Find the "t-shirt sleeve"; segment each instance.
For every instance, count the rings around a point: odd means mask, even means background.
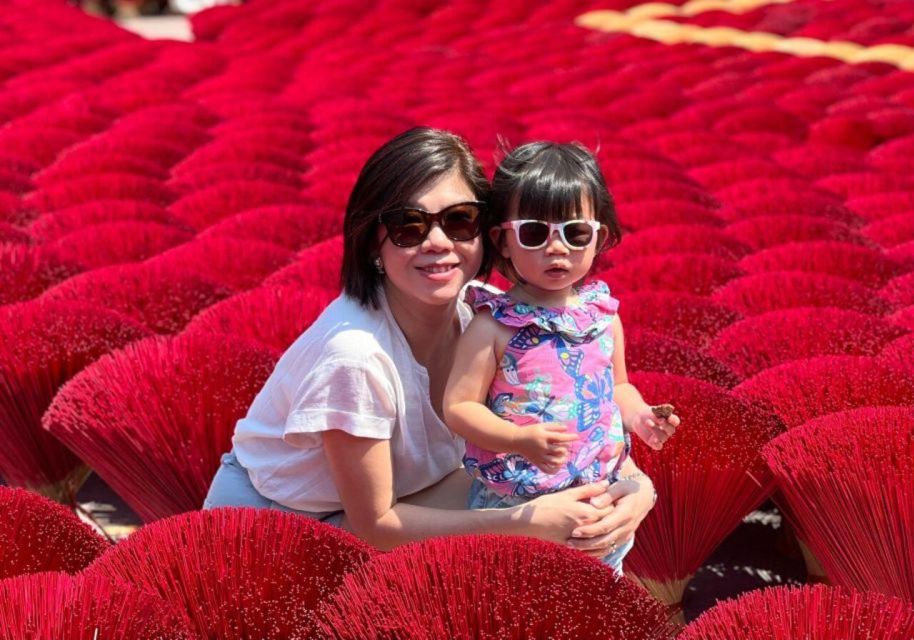
[[[311,448],[320,444],[320,433],[332,429],[339,429],[355,436],[380,439],[391,439],[396,420],[396,397],[389,370],[377,358],[368,358],[363,361],[347,360],[324,361],[316,365],[300,384],[295,392],[283,434],[283,440],[293,446],[300,448]]]

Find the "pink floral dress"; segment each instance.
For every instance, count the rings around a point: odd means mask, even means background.
[[[544,308],[519,302],[507,294],[494,294],[480,287],[469,287],[466,300],[478,311],[488,309],[495,320],[516,330],[506,348],[487,395],[486,405],[492,412],[522,428],[535,423],[560,422],[579,436],[572,446],[566,467],[554,474],[545,473],[518,453],[486,451],[467,441],[464,467],[489,489],[502,496],[530,497],[608,478],[614,482],[630,448],[618,408],[613,400],[614,382],[612,365],[613,341],[610,325],[619,305],[604,282],[594,281],[578,289],[578,303],[564,307]]]

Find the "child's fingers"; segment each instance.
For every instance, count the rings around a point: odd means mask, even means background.
[[[542,423],[541,427],[548,432],[553,433],[560,433],[564,434],[568,433],[568,429],[567,429],[565,424],[558,422],[545,422],[547,423]]]
[[[569,458],[568,451],[560,451],[558,452],[554,452],[548,453],[544,456],[547,461],[553,464],[562,464]]]
[[[546,436],[546,442],[548,442],[550,447],[554,449],[560,447],[566,449],[571,445],[571,443],[579,438],[573,433],[556,433]]]

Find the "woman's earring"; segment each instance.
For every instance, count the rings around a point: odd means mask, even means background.
[[[380,256],[376,256],[373,261],[374,266],[378,273],[378,274],[383,275],[385,271],[382,260],[381,260]]]

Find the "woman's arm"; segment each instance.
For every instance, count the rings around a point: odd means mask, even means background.
[[[393,490],[393,470],[389,441],[357,437],[342,431],[332,429],[322,433],[325,453],[351,529],[358,536],[379,549],[387,550],[399,545],[435,536],[486,533],[525,535],[563,544],[575,527],[600,521],[611,509],[590,505],[589,500],[606,492],[606,483],[593,484],[542,497],[523,505],[507,509],[461,510],[434,508],[396,501]]]

